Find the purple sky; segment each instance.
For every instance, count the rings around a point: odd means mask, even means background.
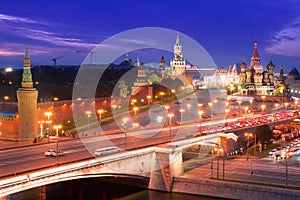
[[[55,0],[47,1],[29,0],[25,1],[9,0],[1,0],[0,5],[0,68],[10,66],[16,68],[21,68],[26,44],[28,43],[32,64],[53,64],[52,58],[64,56],[57,61],[58,65],[81,64],[87,53],[105,39],[126,30],[142,27],[161,27],[180,31],[194,39],[202,45],[210,55],[218,66],[226,66],[240,62],[244,58],[248,64],[253,50],[253,43],[256,39],[259,44],[259,52],[262,64],[266,65],[271,57],[276,66],[277,72],[282,64],[288,72],[292,67],[300,68],[300,3],[296,0],[269,1],[265,0],[233,0],[229,1],[225,0],[200,1],[194,0],[169,0],[159,1],[153,0],[143,1],[135,0],[127,1],[121,0],[99,1],[61,1]],[[159,62],[159,57],[143,55],[143,59],[146,63]],[[166,55],[167,63],[172,58]],[[133,60],[135,55],[129,55]],[[79,49],[82,53],[76,53]]]

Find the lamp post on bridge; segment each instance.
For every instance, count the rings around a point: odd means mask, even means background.
[[[127,134],[126,123],[127,123],[129,119],[126,117],[122,119],[123,123],[122,125],[124,126],[124,135],[125,133],[124,137],[125,141],[124,140],[125,144],[125,151],[127,148]]]
[[[58,140],[59,136],[58,135],[58,129],[61,129],[63,127],[60,125],[54,125],[53,128],[56,129],[56,166],[58,166],[58,158],[59,154],[58,149]]]
[[[102,114],[104,111],[103,109],[99,109],[97,112],[99,113],[99,121],[101,127]]]
[[[169,135],[171,139],[171,120],[174,115],[173,113],[168,113],[169,121]]]
[[[199,112],[198,110],[199,118],[199,122],[200,132],[200,136],[202,132],[201,125],[202,114],[204,113],[201,109]]]

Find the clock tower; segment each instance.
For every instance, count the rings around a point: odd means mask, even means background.
[[[183,58],[182,53],[182,45],[180,43],[179,37],[179,33],[177,33],[176,44],[175,42],[174,49],[174,55],[173,59],[170,63],[171,73],[171,75],[176,76],[184,75],[185,73],[186,62],[185,61]]]
[[[28,47],[26,47],[26,50],[24,60],[24,64],[22,78],[21,87],[17,91],[18,104],[19,124],[19,140],[33,140],[38,137],[37,120],[37,104],[38,92],[35,87],[34,89],[33,87],[32,76],[30,66],[30,59],[28,51]]]

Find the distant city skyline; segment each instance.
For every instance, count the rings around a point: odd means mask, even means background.
[[[264,66],[272,59],[276,67],[274,71],[278,72],[282,64],[287,74],[293,67],[300,68],[300,53],[299,49],[300,43],[300,3],[292,0],[276,1],[246,1],[240,0],[228,1],[224,0],[204,1],[140,1],[136,0],[130,1],[113,0],[109,1],[91,1],[87,2],[77,1],[43,1],[31,0],[24,2],[4,0],[0,4],[0,68],[10,67],[17,68],[22,68],[25,49],[26,45],[29,45],[31,60],[33,65],[53,65],[53,58],[59,58],[56,65],[79,65],[93,48],[104,40],[114,35],[127,30],[142,27],[162,27],[179,31],[191,37],[204,47],[213,59],[217,66],[228,66],[240,62],[244,59],[249,65],[253,49],[253,42],[258,40],[260,60]],[[143,54],[141,57],[145,63],[158,63],[161,55],[151,55]],[[167,64],[172,56],[165,54]],[[130,58],[135,59],[131,53]],[[183,44],[183,56],[184,54],[184,42]],[[172,43],[170,50],[174,47]]]

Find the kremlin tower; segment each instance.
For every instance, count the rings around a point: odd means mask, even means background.
[[[24,60],[24,65],[22,77],[21,87],[17,91],[18,104],[19,124],[19,140],[33,140],[38,137],[37,120],[37,104],[38,92],[35,87],[34,89],[33,87],[32,76],[30,66],[30,60],[28,52],[28,47],[26,47],[26,50]]]

